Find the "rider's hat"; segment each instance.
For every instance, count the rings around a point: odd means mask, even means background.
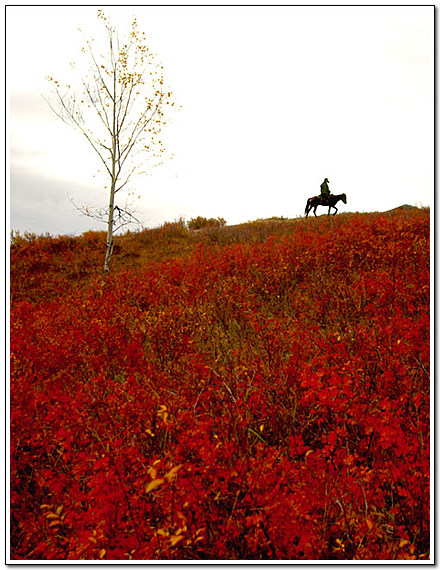
[[[324,181],[325,182],[329,183],[329,181],[326,177]]]

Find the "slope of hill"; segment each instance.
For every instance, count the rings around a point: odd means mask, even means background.
[[[430,347],[429,210],[418,209],[390,214],[346,214],[328,218],[268,221],[191,232],[180,222],[119,237],[112,272],[105,280],[101,274],[104,234],[90,233],[77,238],[14,237],[11,247],[11,558],[17,560],[330,560],[429,559],[430,551],[429,439],[430,435]]]

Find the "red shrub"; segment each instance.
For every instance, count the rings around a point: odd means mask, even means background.
[[[104,281],[93,267],[93,237],[54,241],[44,237],[14,244],[11,256],[11,560],[105,559],[110,560],[223,560],[428,559],[430,554],[429,438],[430,434],[429,329],[429,211],[416,211],[405,216],[359,215],[292,223],[290,235],[209,248],[199,245],[187,258],[139,265],[116,271]]]

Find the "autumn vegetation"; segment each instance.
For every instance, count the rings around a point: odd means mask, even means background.
[[[262,220],[238,226],[208,225],[195,232],[182,220],[156,228],[115,236],[111,273],[101,273],[107,234],[92,231],[77,237],[12,235],[10,253],[10,559],[16,560],[429,560],[430,549],[430,209],[402,210],[391,213],[353,214],[293,220]]]

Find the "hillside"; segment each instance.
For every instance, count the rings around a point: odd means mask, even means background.
[[[259,221],[192,232],[181,222],[118,237],[111,275],[102,277],[104,234],[94,232],[77,237],[14,236],[11,246],[11,559],[18,560],[331,560],[429,559],[430,555],[430,374],[430,211],[406,208],[383,214],[343,214],[329,218]]]
[[[122,235],[116,235],[114,253],[111,264],[112,273],[134,268],[144,268],[148,265],[190,255],[200,247],[209,248],[240,243],[261,243],[270,237],[274,238],[291,235],[298,231],[322,231],[326,228],[336,227],[354,222],[358,219],[372,221],[377,218],[398,215],[407,216],[409,206],[402,206],[385,213],[357,214],[348,213],[329,217],[325,216],[293,219],[277,218],[263,219],[241,224],[218,227],[207,227],[197,231],[189,230],[184,220],[164,223],[161,227],[139,231],[129,231]],[[67,236],[53,237],[49,235],[42,235],[13,233],[11,239],[11,261],[10,272],[12,285],[11,292],[21,298],[32,298],[32,291],[36,291],[35,300],[58,294],[61,288],[81,285],[101,275],[106,246],[106,233],[94,231],[85,233],[78,237]],[[414,209],[420,213],[430,211]],[[20,291],[22,285],[24,290]]]

